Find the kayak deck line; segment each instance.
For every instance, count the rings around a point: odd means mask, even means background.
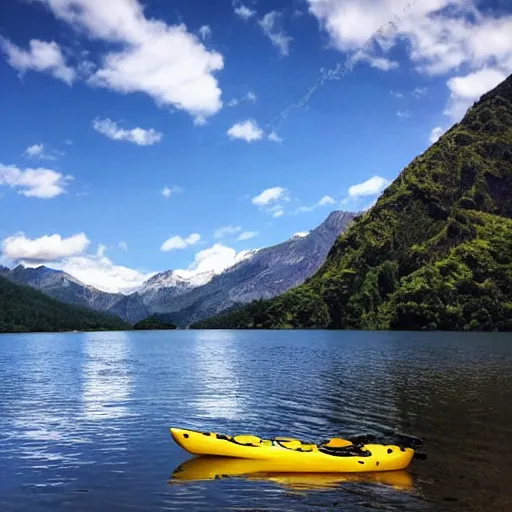
[[[315,444],[288,437],[275,437],[267,440],[251,434],[232,435],[171,427],[170,431],[174,440],[181,448],[195,455],[201,455],[227,457],[265,461],[272,467],[272,471],[291,472],[351,472],[392,471],[405,469],[416,455],[413,447],[423,442],[417,438],[407,444],[404,440],[398,444],[373,444],[374,436],[363,436],[351,439],[334,438]]]

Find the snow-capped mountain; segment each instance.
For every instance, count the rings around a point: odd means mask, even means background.
[[[46,267],[28,268],[19,265],[12,270],[0,267],[0,274],[17,283],[32,286],[61,301],[117,315],[130,322],[136,322],[154,313],[170,314],[182,325],[216,314],[234,305],[272,297],[300,284],[320,267],[337,237],[349,226],[356,214],[337,211],[330,214],[322,224],[312,231],[297,233],[283,243],[265,248],[243,251],[230,263],[216,271],[178,270],[168,270],[152,276],[135,292],[129,295],[103,292],[85,284],[66,273]]]

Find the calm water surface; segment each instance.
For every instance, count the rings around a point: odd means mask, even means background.
[[[159,510],[249,511],[290,510],[326,510],[512,511],[512,336],[508,334],[441,334],[341,332],[174,331],[168,332],[8,335],[0,336],[0,510],[7,512]],[[338,435],[393,430],[424,437],[428,461],[414,461],[409,470],[377,481],[370,477],[308,476],[236,477],[202,481],[186,480],[194,471],[206,469],[183,464],[191,457],[174,443],[167,428],[172,425],[233,434],[249,432],[264,436],[289,435],[312,441]]]

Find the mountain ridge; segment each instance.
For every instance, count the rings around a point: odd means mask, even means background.
[[[19,265],[13,269],[0,269],[0,274],[18,284],[28,285],[66,303],[116,315],[131,323],[136,323],[154,314],[176,314],[183,325],[203,317],[203,313],[217,312],[240,302],[249,301],[256,297],[269,298],[300,282],[318,268],[338,234],[351,222],[355,214],[341,211],[332,211],[321,224],[307,233],[302,233],[272,246],[242,251],[233,265],[219,273],[210,272],[192,273],[169,270],[155,274],[143,283],[136,292],[127,294],[103,292],[83,283],[67,273],[41,265],[35,268]]]
[[[125,330],[131,327],[117,317],[102,313],[92,311],[89,309],[66,304],[51,297],[29,286],[16,284],[0,275],[0,333],[43,332],[84,331],[117,330]]]
[[[256,302],[229,315],[222,315],[191,325],[197,328],[282,328],[512,330],[512,75],[493,90],[485,94],[468,111],[460,123],[455,124],[435,143],[411,162],[385,190],[371,209],[356,218],[350,228],[336,240],[320,268],[301,285],[271,300]]]

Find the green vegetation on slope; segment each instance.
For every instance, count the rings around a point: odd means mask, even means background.
[[[134,330],[164,330],[177,329],[176,325],[175,325],[164,320],[165,319],[158,315],[153,315],[135,324],[133,327]]]
[[[255,302],[230,314],[207,319],[192,326],[198,328],[329,328],[354,329],[512,330],[512,76],[472,106],[461,123],[456,125],[422,155],[414,160],[385,191],[373,208],[356,219],[350,229],[337,240],[320,270],[302,285],[272,300]]]
[[[17,332],[47,332],[70,331],[76,330],[81,331],[120,330],[130,329],[130,326],[118,318],[95,312],[85,308],[68,305],[52,298],[30,287],[15,284],[4,278],[0,277],[0,333]]]

